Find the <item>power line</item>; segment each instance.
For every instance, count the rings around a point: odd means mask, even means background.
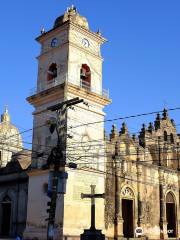
[[[123,120],[133,118],[144,116],[160,113],[164,112],[163,111],[164,110],[158,111],[157,111],[145,113],[138,114],[122,117],[115,118],[113,119],[109,119],[101,121],[89,122],[90,123],[81,124],[76,126],[72,126],[68,128],[66,128],[68,129],[66,130],[71,129],[84,126],[100,123],[106,122],[110,122],[119,120]],[[20,135],[33,130],[39,128],[49,125],[46,122],[45,124],[34,127],[23,131],[17,134],[12,135],[7,138],[8,139],[15,136]],[[171,111],[180,110],[180,107],[175,107],[177,108],[171,108],[167,109],[167,111]]]
[[[133,181],[131,182],[141,183],[145,185],[149,185],[153,186],[151,185],[155,186],[155,185],[159,186],[160,185],[154,182],[142,181],[138,180],[123,176],[117,175],[117,177],[122,179],[124,180]],[[90,172],[104,175],[108,175],[115,176],[115,174],[111,172],[101,171],[103,170],[96,170],[88,168],[87,170],[85,167],[84,167],[80,168],[77,168],[77,170],[88,172]],[[136,176],[137,178],[137,175]]]
[[[96,121],[83,124],[74,126],[73,127],[69,127],[68,129],[79,128],[77,127],[87,126],[89,125],[102,123],[115,121],[128,119],[133,118],[135,118],[143,116],[151,115],[159,113],[161,113],[164,111],[162,110],[158,111],[151,112],[132,115],[127,116],[123,117],[113,118],[115,119],[109,119],[101,121]],[[174,107],[176,108],[170,108],[166,110],[168,111],[173,111],[180,110],[180,107]]]

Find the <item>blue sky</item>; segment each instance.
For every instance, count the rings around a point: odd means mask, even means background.
[[[4,110],[4,105],[8,105],[12,118],[12,122],[18,126],[21,131],[32,127],[32,118],[31,114],[34,109],[26,102],[25,98],[29,95],[29,90],[36,85],[37,73],[37,62],[36,57],[39,53],[39,46],[34,39],[39,35],[42,25],[47,30],[51,28],[56,17],[62,14],[68,6],[73,3],[77,8],[81,15],[87,17],[91,29],[95,31],[99,28],[108,41],[103,47],[102,51],[104,59],[103,72],[104,87],[109,89],[112,102],[110,106],[106,108],[107,118],[115,118],[119,116],[125,116],[134,114],[159,110],[165,106],[171,108],[180,106],[180,27],[180,0],[175,0],[171,1],[167,0],[114,0],[110,1],[96,0],[87,1],[77,0],[73,1],[63,0],[33,0],[29,1],[19,0],[13,1],[7,0],[1,2],[0,27],[1,33],[0,48],[1,56],[0,60],[1,72],[1,77],[0,112]],[[148,117],[129,120],[128,124],[131,132],[135,132],[139,130],[143,122],[148,122],[155,119],[153,115]],[[180,122],[180,110],[170,113],[178,125]],[[31,132],[24,136],[25,140],[31,141]],[[116,124],[120,127],[120,121]]]

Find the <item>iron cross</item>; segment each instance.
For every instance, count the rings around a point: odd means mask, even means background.
[[[86,198],[90,198],[91,200],[91,225],[90,229],[93,230],[97,229],[95,227],[95,199],[98,198],[104,198],[105,196],[105,194],[95,194],[95,187],[97,186],[93,185],[89,186],[91,187],[91,194],[85,194],[81,193],[81,197],[82,199]]]

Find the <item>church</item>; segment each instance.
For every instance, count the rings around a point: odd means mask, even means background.
[[[23,149],[23,143],[21,135],[17,127],[12,125],[10,115],[6,106],[5,112],[1,115],[0,130],[0,139],[1,137],[0,146],[0,238],[12,238],[18,235],[22,236],[25,229],[26,223],[27,204],[28,188],[28,176],[26,172],[31,163],[31,151]]]
[[[51,29],[47,32],[43,29],[36,39],[41,48],[38,58],[38,69],[37,84],[32,93],[27,98],[28,103],[34,107],[33,116],[33,139],[31,165],[27,165],[24,173],[28,176],[25,183],[28,184],[28,195],[25,203],[24,215],[26,219],[26,225],[23,225],[23,238],[28,240],[35,239],[43,240],[47,239],[47,204],[49,200],[48,189],[49,176],[52,169],[43,168],[53,147],[57,145],[57,132],[50,132],[48,123],[57,116],[50,110],[52,106],[77,97],[84,101],[73,107],[68,108],[65,115],[58,120],[63,122],[64,152],[66,165],[64,170],[67,174],[66,189],[65,194],[58,194],[56,210],[56,216],[54,234],[54,239],[78,240],[85,229],[89,228],[91,224],[91,214],[90,201],[80,196],[90,193],[92,184],[95,186],[95,192],[106,197],[96,199],[96,228],[101,229],[106,238],[119,240],[135,238],[135,232],[138,227],[142,233],[141,239],[178,239],[180,235],[180,215],[179,208],[180,190],[180,173],[179,150],[180,136],[177,132],[174,120],[170,119],[168,111],[165,109],[157,115],[154,121],[147,126],[143,124],[142,128],[137,136],[130,134],[125,123],[123,123],[119,132],[114,124],[109,137],[105,135],[104,124],[105,115],[104,108],[111,103],[108,90],[103,89],[103,58],[101,54],[101,47],[106,41],[99,30],[95,32],[91,31],[87,19],[79,14],[76,8],[72,6],[65,11],[63,15],[57,17]],[[77,169],[70,169],[68,163],[77,163]],[[7,110],[1,121],[9,122]],[[22,149],[20,138],[18,148]],[[6,200],[10,202],[9,198],[2,198]],[[11,231],[9,226],[6,232]]]
[[[118,237],[134,238],[134,228],[139,227],[143,229],[143,235],[151,239],[179,239],[179,222],[180,176],[179,172],[180,168],[179,150],[180,136],[177,132],[174,120],[169,118],[167,110],[163,109],[162,115],[158,113],[153,124],[151,121],[147,127],[143,124],[138,136],[129,134],[127,126],[124,122],[119,132],[114,124],[111,133],[107,143],[107,151],[108,155],[107,159],[106,178],[106,191],[105,214],[105,223],[108,236],[114,234]],[[111,187],[113,183],[114,188]]]

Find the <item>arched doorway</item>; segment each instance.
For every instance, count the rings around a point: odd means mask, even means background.
[[[8,237],[10,234],[11,216],[11,199],[7,196],[6,196],[1,203],[2,214],[1,221],[1,236]]]
[[[134,236],[134,195],[132,189],[128,187],[125,187],[122,192],[121,195],[122,200],[121,206],[122,204],[122,209],[123,227],[123,234],[124,238],[133,238]]]
[[[176,206],[174,197],[172,193],[170,192],[168,192],[166,196],[166,212],[167,228],[167,232],[168,238],[175,237],[176,237]]]

